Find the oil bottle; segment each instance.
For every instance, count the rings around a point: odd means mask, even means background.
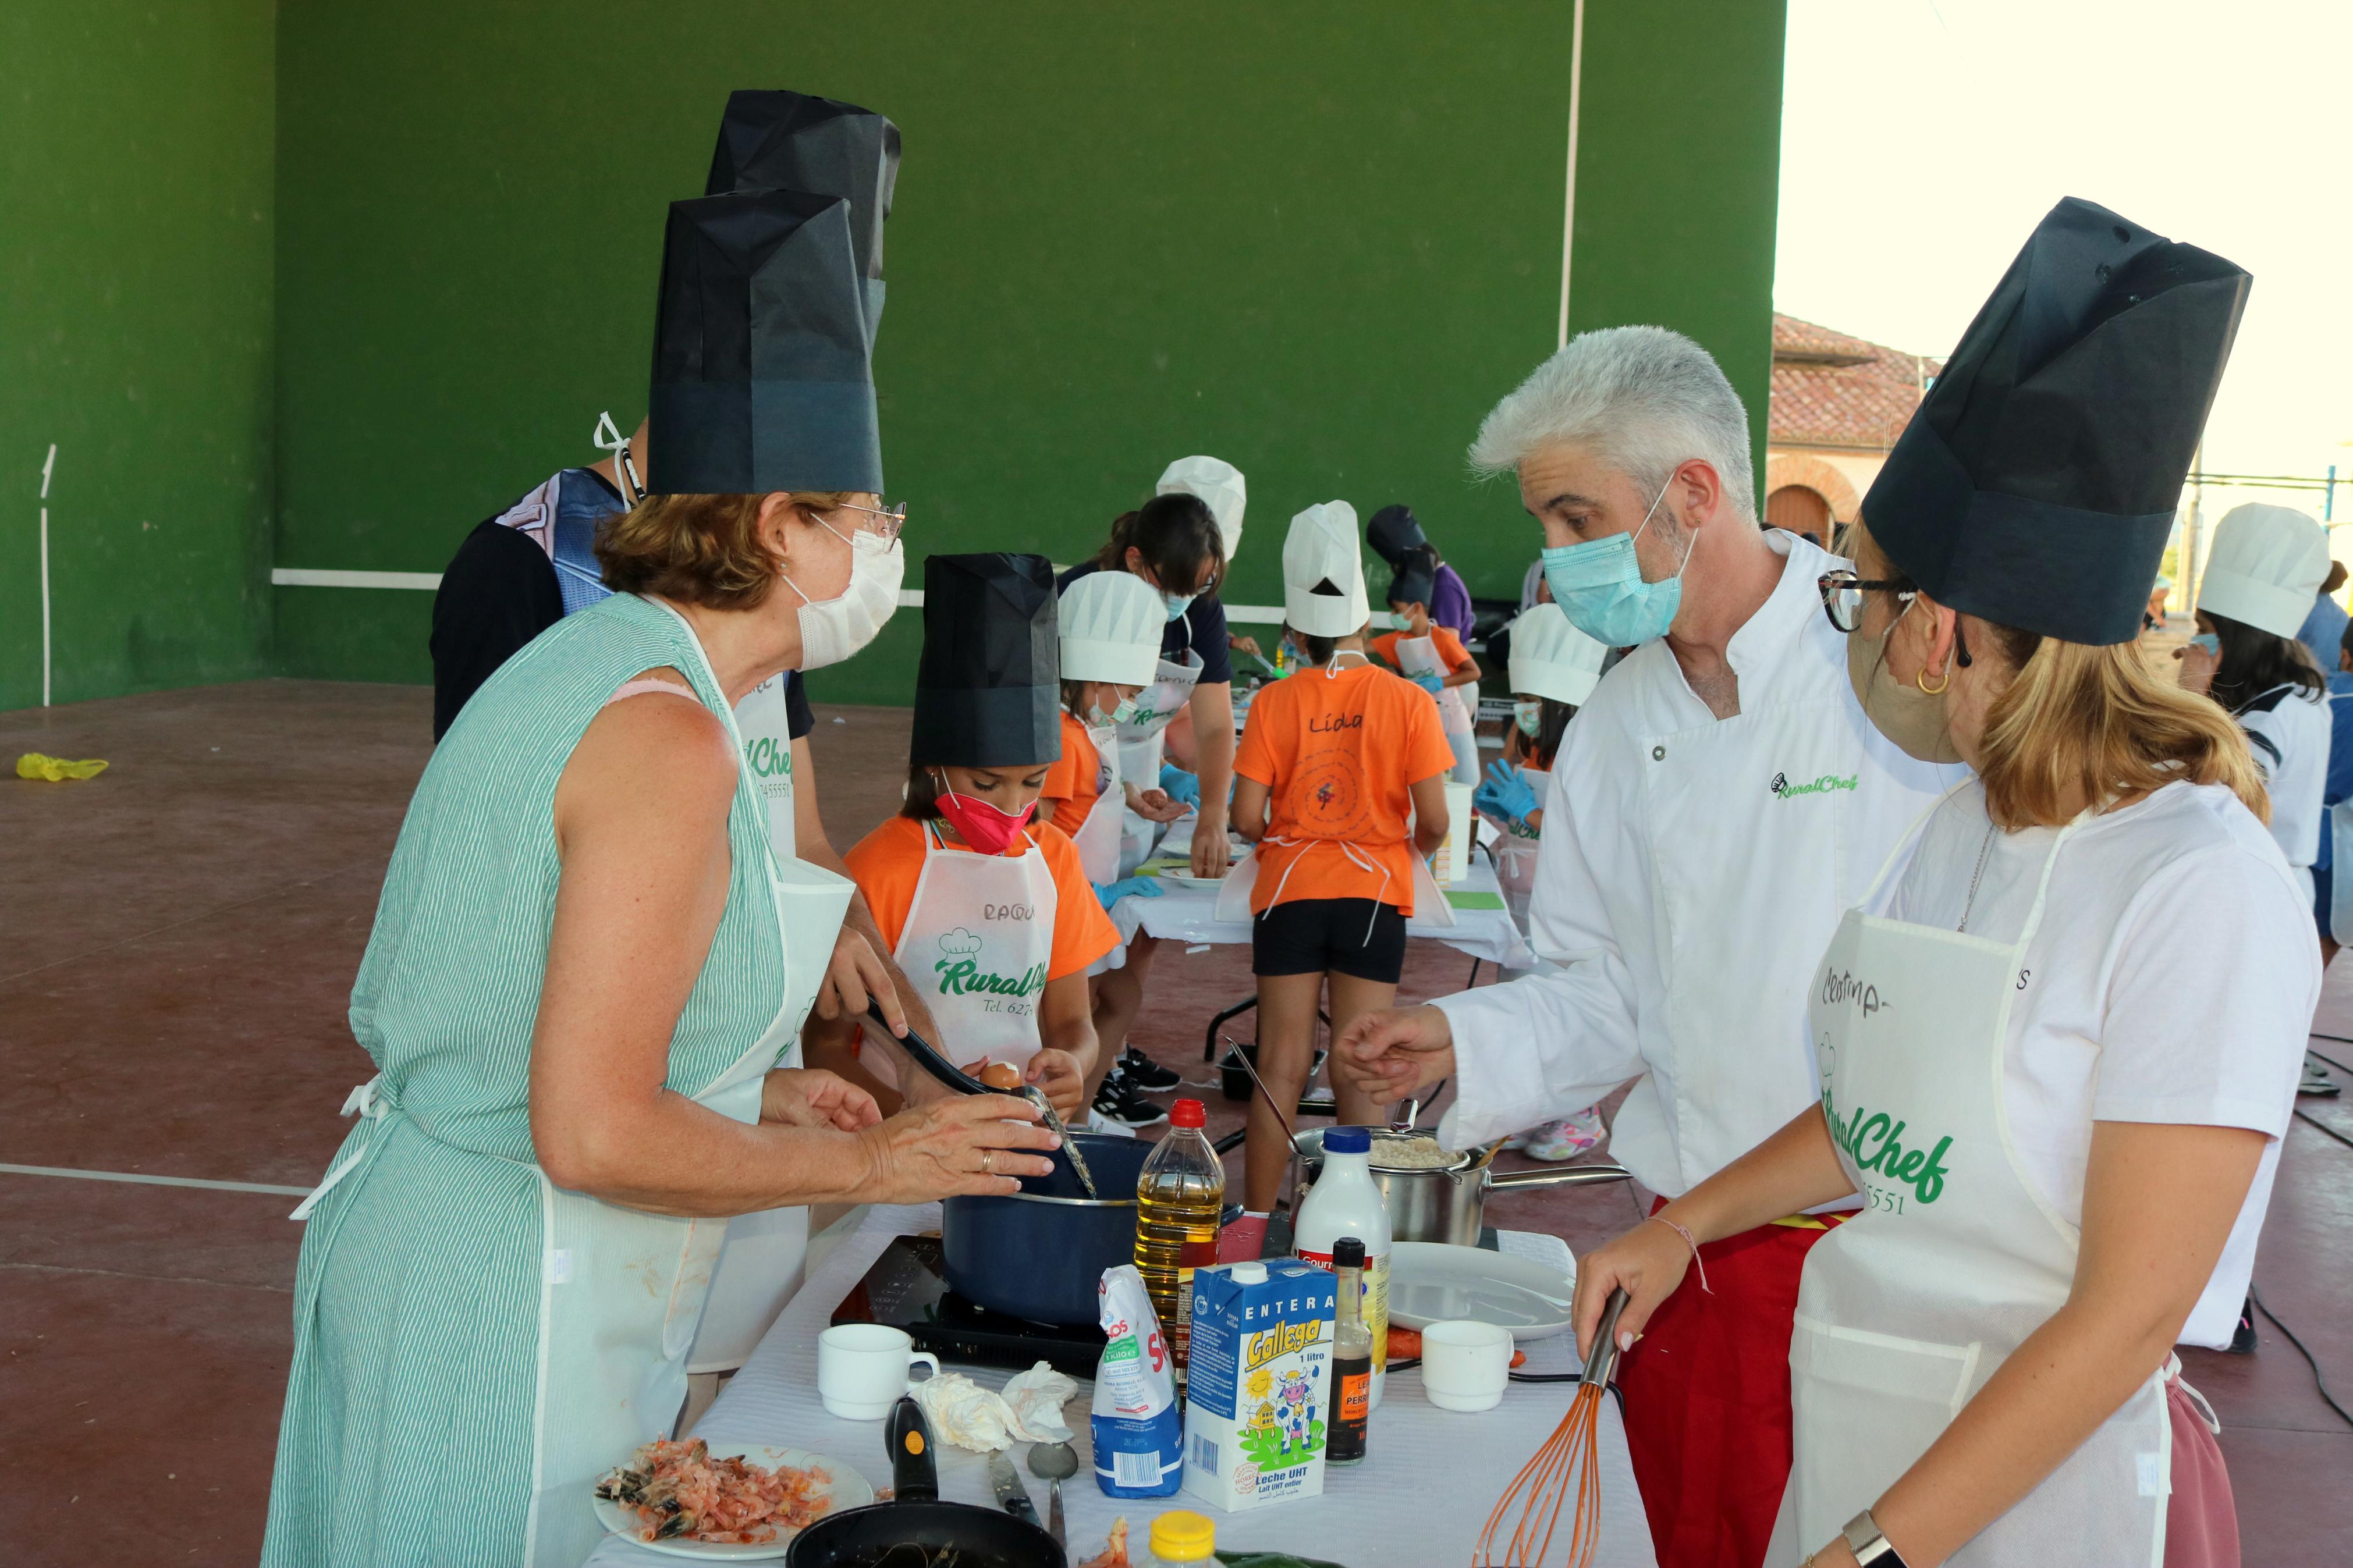
[[[1326,1463],[1336,1466],[1360,1462],[1366,1458],[1372,1375],[1372,1337],[1362,1312],[1362,1275],[1366,1258],[1362,1239],[1347,1235],[1333,1244],[1333,1266],[1336,1278],[1336,1318],[1332,1365],[1334,1392],[1331,1399]]]
[[[1134,1257],[1176,1367],[1187,1365],[1194,1268],[1217,1262],[1218,1235],[1225,1200],[1225,1170],[1206,1135],[1204,1105],[1198,1100],[1181,1099],[1172,1107],[1170,1130],[1145,1162],[1137,1184],[1138,1207]]]

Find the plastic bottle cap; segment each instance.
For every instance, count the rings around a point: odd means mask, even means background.
[[[1191,1099],[1180,1099],[1174,1103],[1170,1115],[1171,1125],[1175,1128],[1202,1129],[1205,1125],[1205,1109],[1202,1101]]]
[[[1333,1247],[1332,1258],[1335,1268],[1364,1267],[1366,1258],[1365,1246],[1360,1238],[1354,1237],[1344,1237],[1337,1239]]]
[[[1362,1127],[1333,1127],[1325,1131],[1322,1142],[1323,1150],[1327,1153],[1368,1153],[1371,1142],[1369,1131]]]
[[[1265,1263],[1258,1261],[1242,1261],[1230,1265],[1230,1279],[1238,1284],[1259,1284],[1266,1281],[1268,1274]]]
[[[1151,1526],[1148,1541],[1152,1555],[1169,1562],[1192,1562],[1208,1558],[1215,1550],[1215,1523],[1203,1514],[1187,1510],[1173,1510],[1157,1516]]]

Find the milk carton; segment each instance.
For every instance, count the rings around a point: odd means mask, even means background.
[[[1196,1269],[1182,1489],[1225,1511],[1236,1511],[1322,1493],[1335,1309],[1335,1276],[1294,1259],[1205,1267]]]

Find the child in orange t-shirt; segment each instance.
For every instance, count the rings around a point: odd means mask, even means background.
[[[1453,630],[1432,620],[1430,606],[1435,592],[1435,552],[1425,546],[1406,551],[1388,589],[1388,607],[1406,623],[1403,630],[1385,634],[1372,640],[1371,647],[1378,657],[1432,696],[1454,760],[1451,776],[1455,783],[1476,783],[1479,777],[1475,724],[1478,683],[1484,672]],[[1399,644],[1427,638],[1429,648],[1409,647],[1401,657]]]
[[[1328,1014],[1335,1039],[1358,1016],[1391,1006],[1403,963],[1407,919],[1415,910],[1415,861],[1436,851],[1449,830],[1444,785],[1453,760],[1433,705],[1422,691],[1370,661],[1364,637],[1367,618],[1353,510],[1332,501],[1295,517],[1284,552],[1286,637],[1305,668],[1256,694],[1238,751],[1231,826],[1256,846],[1250,858],[1253,970],[1258,978],[1259,1073],[1280,1105],[1295,1104],[1308,1077],[1319,1001],[1329,992]],[[1254,1100],[1245,1165],[1245,1209],[1270,1212],[1291,1152],[1271,1108]],[[1337,1107],[1342,1123],[1373,1122],[1381,1109],[1343,1083]]]
[[[1055,624],[1050,568],[1037,556],[987,553],[926,560],[925,639],[904,805],[843,858],[897,962],[936,1020],[941,1037],[932,1042],[951,1062],[975,1075],[987,1063],[1011,1064],[1070,1121],[1084,1112],[1086,1075],[1097,1053],[1085,971],[1117,945],[1116,934],[1087,879],[1075,846],[1055,826],[1032,820],[1047,773],[1058,752],[1059,673],[1051,658],[1039,658],[1037,632]],[[855,1021],[813,1032],[836,1058]]]

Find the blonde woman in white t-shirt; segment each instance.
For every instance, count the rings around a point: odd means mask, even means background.
[[[1791,1352],[1796,1458],[1770,1565],[1857,1562],[1839,1528],[1857,1510],[1905,1563],[2147,1563],[2171,1529],[2168,1563],[2237,1562],[2227,1479],[2201,1404],[2179,1382],[2174,1343],[2226,1344],[2244,1291],[2319,980],[2299,888],[2263,825],[2264,790],[2241,731],[2219,708],[2151,675],[2128,640],[2096,647],[2018,631],[1939,605],[1861,536],[1854,572],[1824,579],[1829,610],[1873,658],[1864,709],[1894,738],[1935,725],[1979,774],[1936,808],[1831,945],[1815,982],[1810,1016],[1824,1087],[1821,1106],[1583,1262],[1577,1285],[1579,1333],[1588,1343],[1611,1289],[1626,1289],[1622,1342],[1683,1279],[1694,1247],[1778,1215],[1861,1196],[1864,1206],[1809,1255]]]

